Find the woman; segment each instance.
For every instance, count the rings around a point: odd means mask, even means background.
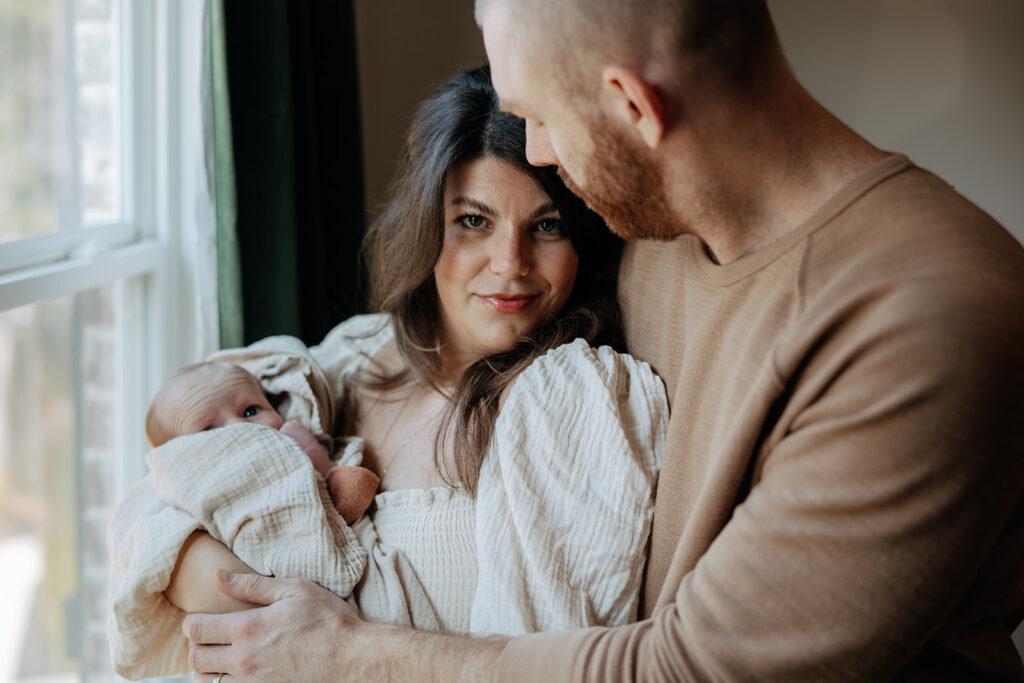
[[[371,618],[392,620],[395,595],[385,574],[399,572],[405,623],[444,630],[510,634],[545,629],[620,623],[635,617],[654,483],[668,413],[663,389],[648,367],[601,345],[620,341],[614,289],[619,245],[596,216],[563,186],[554,169],[533,167],[526,161],[524,122],[499,110],[486,68],[457,77],[419,108],[389,205],[367,235],[366,252],[380,315],[357,317],[337,327],[312,353],[335,397],[344,400],[333,432],[362,436],[362,462],[381,477],[381,491],[370,514],[353,527],[371,557],[355,595],[358,606]],[[189,612],[213,609],[205,594],[213,568],[246,569],[222,546],[199,534],[182,551],[166,595]]]
[[[375,302],[394,322],[395,352],[380,359],[385,368],[376,381],[362,382],[364,409],[354,430],[370,442],[371,461],[383,474],[382,488],[423,488],[437,483],[461,484],[472,495],[494,424],[501,393],[524,368],[545,352],[581,336],[592,345],[622,345],[614,283],[621,244],[560,180],[554,168],[533,167],[526,159],[524,123],[500,110],[485,67],[457,77],[419,108],[407,139],[406,154],[391,191],[392,199],[367,236],[366,251]],[[409,453],[398,445],[429,430],[435,427],[436,443],[418,439],[419,452]],[[366,409],[366,395],[378,396],[388,393],[392,406]],[[446,452],[449,457],[432,469],[407,466]],[[449,449],[445,449],[446,426],[456,418]]]

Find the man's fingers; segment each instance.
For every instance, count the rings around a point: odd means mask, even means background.
[[[189,653],[189,665],[197,674],[194,680],[213,683],[216,679],[205,674],[229,673],[219,683],[243,683],[322,680],[322,653],[335,646],[347,624],[358,622],[358,613],[342,599],[311,581],[296,579],[276,579],[245,574],[218,576],[218,580],[234,597],[251,602],[274,602],[270,605],[224,615],[190,614],[184,620],[183,633],[192,643]]]
[[[220,674],[196,673],[193,676],[194,683],[236,683],[236,679],[229,674]],[[222,676],[223,677],[218,679],[218,676]]]
[[[237,632],[237,622],[239,615],[245,615],[249,612],[241,612],[222,615],[200,614],[190,614],[183,620],[182,631],[186,638],[193,643],[214,646],[231,644],[234,640],[233,633]],[[194,672],[202,670],[193,667]]]
[[[262,605],[268,605],[285,598],[294,597],[299,597],[305,594],[306,588],[303,581],[292,579],[281,579],[254,574],[241,574],[219,569],[215,572],[215,585],[225,594],[240,600]]]
[[[194,679],[201,681],[214,681],[219,674],[229,668],[228,658],[229,654],[229,646],[217,645],[191,645],[189,653],[189,664],[195,673]],[[225,674],[220,683],[224,683],[225,680],[232,680],[229,674]]]

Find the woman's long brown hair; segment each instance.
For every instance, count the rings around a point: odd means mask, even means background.
[[[601,219],[565,187],[553,167],[533,167],[525,157],[525,122],[501,110],[486,66],[455,77],[418,108],[407,138],[405,152],[390,190],[390,201],[368,231],[364,244],[364,264],[369,269],[372,305],[391,316],[397,347],[408,368],[394,376],[362,375],[352,381],[384,391],[414,379],[437,386],[441,365],[438,331],[440,311],[433,271],[441,251],[444,225],[443,200],[447,176],[458,165],[483,157],[496,157],[533,178],[555,203],[569,238],[580,260],[572,294],[559,316],[519,341],[512,350],[481,358],[466,370],[451,393],[435,438],[435,463],[444,480],[475,495],[480,469],[492,437],[503,390],[529,365],[545,352],[581,336],[594,346],[606,344],[622,348],[621,324],[615,291],[622,242],[611,234]],[[452,438],[454,472],[445,471],[441,458],[448,433]],[[348,423],[355,418],[350,404]]]

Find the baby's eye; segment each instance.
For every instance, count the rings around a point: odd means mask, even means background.
[[[243,412],[243,417],[248,418],[254,417],[261,412],[260,406],[252,405],[245,408]]]
[[[486,224],[486,220],[483,216],[472,214],[468,214],[458,217],[457,222],[470,229],[478,229],[484,227]]]
[[[561,219],[557,218],[549,218],[540,221],[536,226],[536,228],[539,232],[560,235],[565,233]]]

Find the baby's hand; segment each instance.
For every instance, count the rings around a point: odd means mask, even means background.
[[[298,420],[292,419],[282,425],[280,432],[295,440],[307,455],[315,468],[322,476],[326,477],[328,472],[334,465],[328,455],[326,448],[320,444],[305,425]]]

